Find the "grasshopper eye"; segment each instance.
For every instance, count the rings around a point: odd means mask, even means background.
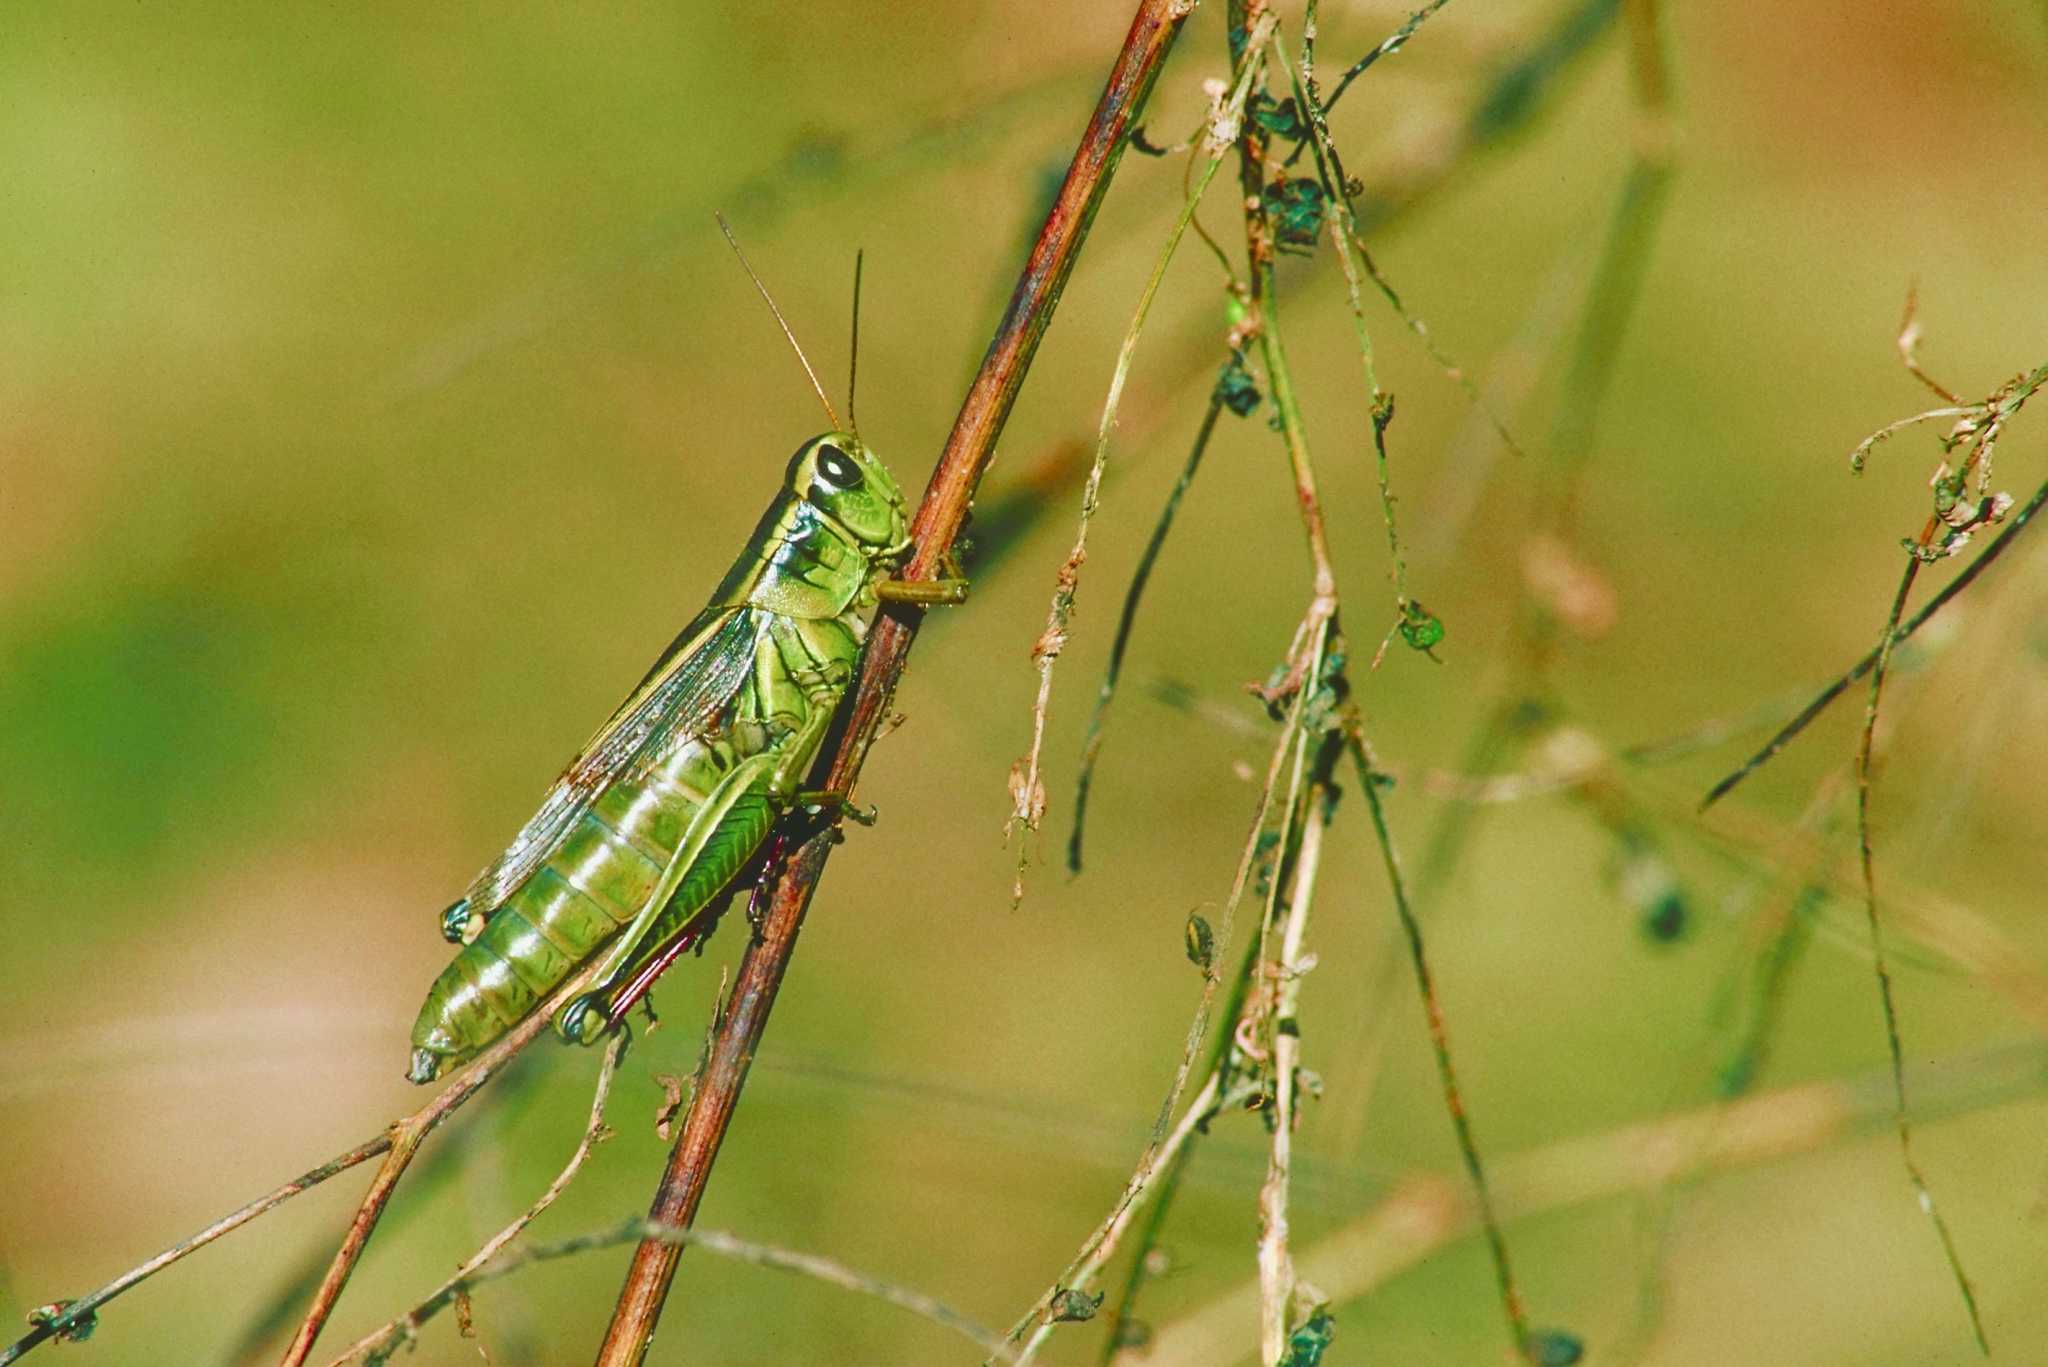
[[[850,490],[858,487],[863,481],[863,474],[859,466],[842,451],[830,444],[819,447],[816,464],[820,477],[833,486],[842,490]]]

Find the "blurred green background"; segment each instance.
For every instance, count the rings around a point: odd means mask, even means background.
[[[921,484],[1124,27],[1123,6],[24,6],[0,15],[0,909],[13,995],[0,1035],[0,1302],[10,1313],[88,1288],[418,1104],[401,1075],[415,1006],[446,954],[433,920],[719,578],[818,413],[710,218],[724,208],[827,377],[843,375],[850,260],[866,247],[862,429],[911,488]],[[1036,511],[922,643],[862,792],[883,814],[834,858],[700,1222],[842,1260],[1003,1326],[1029,1304],[1105,1211],[1147,1136],[1200,984],[1180,948],[1187,913],[1226,894],[1268,741],[1243,682],[1267,674],[1307,596],[1282,452],[1262,421],[1226,422],[1160,569],[1097,786],[1087,874],[1057,868],[1078,744],[1120,593],[1197,420],[1224,321],[1216,266],[1193,244],[1173,266],[1137,368],[1052,718],[1052,809],[1021,909],[1010,909],[1004,773],[1028,741],[1031,646],[1079,501],[1045,461],[1094,425],[1119,337],[1179,199],[1180,163],[1128,160],[1017,410],[982,503]],[[1926,432],[1884,447],[1858,482],[1842,458],[1863,433],[1927,404],[1891,345],[1908,282],[1918,280],[1929,368],[1972,396],[2045,359],[2048,33],[2038,5],[1791,0],[1767,7],[1673,7],[1669,37],[1682,108],[1677,177],[1590,454],[1576,552],[1618,595],[1616,628],[1566,650],[1554,680],[1574,723],[1616,748],[1738,714],[1830,675],[1875,638],[1938,451]],[[1804,865],[1782,862],[1797,813],[1852,753],[1855,703],[1836,710],[1700,832],[1690,806],[1742,742],[1642,774],[1635,791],[1694,898],[1692,933],[1654,945],[1615,882],[1616,841],[1569,800],[1489,806],[1426,921],[1479,1136],[1494,1159],[1712,1101],[1720,984]],[[1938,1250],[1883,1127],[1691,1186],[1661,1219],[1630,1195],[1570,1203],[1508,1229],[1537,1321],[1583,1335],[1591,1362],[1958,1364],[1975,1358]],[[2045,570],[2024,548],[1951,611],[1943,644],[1894,690],[1877,819],[1882,886],[2004,974],[1965,973],[1902,931],[1898,987],[1913,1065],[2028,1040],[2040,1005]],[[1379,262],[1475,380],[1552,373],[1631,152],[1630,85],[1612,32],[1543,92],[1532,126],[1374,235]],[[1501,690],[1551,387],[1508,414],[1529,455],[1504,455],[1430,359],[1374,305],[1415,592],[1450,624],[1440,666],[1403,651],[1359,685],[1378,750],[1405,773],[1457,763]],[[1369,1212],[1408,1174],[1456,1166],[1406,970],[1384,974],[1390,910],[1360,810],[1345,810],[1333,838],[1304,999],[1305,1056],[1327,1087],[1300,1129],[1296,1236],[1305,1247]],[[330,1353],[404,1308],[544,1187],[583,1127],[595,1058],[547,1046],[432,1144],[322,1339]],[[2048,1361],[2041,1098],[2034,1090],[1923,1128],[1921,1155],[1973,1269],[2001,1361]],[[232,1361],[254,1317],[330,1252],[362,1179],[338,1179],[117,1301],[91,1343],[42,1352],[90,1364]],[[829,1286],[688,1254],[653,1362],[953,1362],[973,1350],[920,1320]],[[1561,10],[1455,4],[1347,96],[1334,131],[1368,187],[1428,168],[1486,86]],[[1287,321],[1358,641],[1382,629],[1385,555],[1342,283],[1328,258],[1283,262]],[[690,1070],[732,927],[657,993],[666,1024],[629,1055],[606,1143],[535,1235],[580,1233],[642,1210],[662,1161],[652,1074]],[[1466,1239],[1339,1308],[1334,1362],[1499,1363],[1505,1345],[1483,1249]],[[1858,905],[1834,900],[1788,994],[1763,1088],[1870,1074],[1886,1055]],[[1203,1144],[1142,1316],[1162,1327],[1250,1277],[1264,1131],[1245,1117]],[[497,1364],[583,1361],[603,1328],[626,1256],[619,1249],[549,1266],[479,1294],[476,1319]],[[1181,136],[1224,63],[1219,4],[1185,32],[1149,118],[1156,141]],[[1365,2],[1322,7],[1325,72],[1376,44],[1405,11]],[[2048,413],[2024,413],[2006,442],[1998,482],[2024,495],[2040,477]],[[1448,806],[1406,783],[1390,808],[1412,868]],[[409,1362],[478,1360],[444,1320]],[[1063,1329],[1048,1360],[1094,1361],[1100,1326]],[[1249,1319],[1209,1360],[1250,1355]],[[1226,192],[1204,219],[1235,238]]]

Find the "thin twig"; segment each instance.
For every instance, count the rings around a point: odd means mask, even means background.
[[[1944,458],[1931,480],[1936,505],[1917,536],[1906,543],[1908,555],[1869,669],[1870,683],[1855,759],[1858,870],[1894,1085],[1894,1118],[1902,1164],[1922,1209],[1932,1223],[1980,1352],[1989,1357],[1990,1349],[1978,1303],[1950,1227],[1940,1211],[1914,1153],[1898,1011],[1880,918],[1870,820],[1873,764],[1883,685],[1894,651],[1906,633],[1902,628],[1905,607],[1922,565],[1957,552],[1976,528],[2001,517],[2010,509],[2010,497],[1990,494],[1990,470],[1996,444],[2005,425],[2048,380],[2048,364],[2009,380],[1979,402],[1924,413],[1885,426],[1859,444],[1850,455],[1851,470],[1861,474],[1870,448],[1903,427],[1941,416],[1959,417],[1942,444],[1945,454],[1967,445],[1967,452],[1953,472]],[[1929,377],[1917,362],[1918,328],[1911,291],[1896,345],[1906,369],[1941,396],[1954,400],[1955,394]],[[1772,754],[1830,700],[1825,692],[1759,755],[1708,794],[1710,803]],[[2006,535],[2016,532],[2034,506],[2033,502]],[[1987,560],[2000,546],[1994,545],[1979,560]],[[1975,497],[1967,496],[1974,478]]]
[[[1358,765],[1428,1017],[1445,1099],[1480,1205],[1488,1210],[1487,1224],[1502,1300],[1517,1351],[1527,1354],[1531,1338],[1498,1224],[1491,1216],[1483,1168],[1454,1074],[1445,1029],[1421,943],[1419,926],[1410,911],[1364,743],[1354,720],[1348,727],[1350,747]],[[1384,434],[1392,416],[1392,401],[1378,386],[1370,336],[1364,321],[1359,273],[1350,251],[1358,229],[1343,191],[1343,171],[1317,113],[1310,113],[1317,163],[1326,183],[1335,183],[1338,218],[1333,232],[1344,266],[1370,399],[1370,417],[1401,624],[1409,622],[1411,608],[1395,522]],[[1270,349],[1276,407],[1280,410],[1321,593],[1327,583],[1331,613],[1336,610],[1328,551],[1321,542],[1321,518],[1299,416],[1283,398],[1287,373],[1273,319],[1267,316],[1261,340]],[[1248,132],[1241,144],[1254,298],[1272,277],[1271,230],[1262,197],[1254,197],[1249,187],[1263,183],[1263,144]],[[1262,1343],[1268,1362],[1277,1362],[1280,1352],[1273,1333],[1276,1283],[1275,1270],[1262,1260]],[[1313,109],[1312,91],[1297,81],[1298,98]],[[1410,21],[1418,26],[1432,9]]]
[[[1288,1201],[1292,1176],[1292,1140],[1297,1114],[1301,1036],[1299,1024],[1299,984],[1314,963],[1302,950],[1320,866],[1323,836],[1329,822],[1328,791],[1320,778],[1304,794],[1305,811],[1275,978],[1272,1017],[1274,1102],[1267,1173],[1258,1198],[1261,1227],[1257,1256],[1261,1285],[1261,1350],[1265,1363],[1279,1363],[1290,1332],[1297,1279],[1289,1248]]]
[[[1087,1283],[1107,1261],[1137,1205],[1157,1184],[1177,1142],[1165,1130],[1186,1087],[1208,1027],[1218,980],[1212,966],[1205,971],[1203,988],[1173,1079],[1154,1125],[1153,1139],[1117,1203],[1060,1278],[1010,1331],[1012,1339],[1031,1332],[1026,1359],[1057,1323],[1063,1298]],[[1297,691],[1270,761],[1258,804],[1216,932],[1214,954],[1225,953],[1233,933],[1235,916],[1253,869],[1281,767],[1297,744],[1309,692]],[[1270,14],[1260,14],[1233,25],[1232,62],[1238,76],[1230,101],[1240,111],[1278,21]],[[1325,594],[1321,594],[1296,633],[1288,670],[1297,675],[1312,667],[1306,662],[1320,657],[1323,632],[1335,600],[1324,610]],[[1278,405],[1284,413],[1292,404],[1278,397],[1285,386],[1284,358],[1277,376],[1269,367]],[[1310,542],[1327,566],[1317,520]],[[1304,517],[1315,517],[1312,491],[1304,503]],[[1220,1076],[1212,1072],[1210,1082],[1220,1084]],[[1217,120],[1218,133],[1227,121]]]
[[[431,1204],[430,1195],[458,1175],[471,1181],[499,1150],[493,1148],[516,1118],[545,1092],[539,1080],[549,1069],[534,1066],[505,1073],[468,1114],[460,1133],[425,1154],[408,1176],[408,1200],[391,1213],[380,1231],[388,1239]],[[330,1255],[324,1247],[308,1246],[281,1268],[275,1282],[253,1312],[244,1317],[235,1340],[221,1351],[220,1362],[240,1367],[270,1360],[273,1342],[294,1327],[300,1313],[324,1275]]]
[[[1980,405],[1958,404],[1930,409],[1890,422],[1864,438],[1852,451],[1849,460],[1852,471],[1859,473],[1863,470],[1873,449],[1900,432],[1923,423],[1939,419],[1968,416],[1980,410]]]
[[[1946,1261],[1965,1306],[1973,1335],[1981,1353],[1988,1357],[1991,1351],[1978,1303],[1948,1223],[1940,1211],[1913,1151],[1901,1033],[1891,974],[1887,962],[1878,907],[1869,817],[1872,763],[1882,687],[1906,601],[1923,561],[1916,555],[1909,555],[1886,620],[1876,663],[1871,672],[1868,700],[1856,758],[1857,830],[1864,901],[1894,1085],[1894,1119],[1902,1162],[1923,1211],[1933,1224]],[[1935,536],[1940,519],[1931,519],[1921,539],[1924,546]]]
[[[1221,165],[1233,132],[1244,123],[1245,104],[1259,69],[1264,44],[1255,42],[1240,61],[1229,94],[1211,115],[1207,160],[1196,176],[1148,278],[1120,346],[1098,426],[1094,455],[1083,493],[1081,512],[1075,542],[1058,575],[1045,626],[1030,653],[1039,678],[1032,710],[1032,736],[1027,754],[1012,766],[1009,777],[1014,806],[1005,831],[1018,840],[1018,858],[1012,893],[1013,904],[1021,902],[1030,835],[1038,829],[1046,802],[1040,768],[1055,665],[1065,647],[1087,550],[1088,533],[1096,510],[1120,403],[1141,333],[1169,265],[1203,197]]]
[[[300,1367],[308,1359],[314,1342],[335,1307],[384,1210],[422,1142],[444,1120],[467,1101],[522,1050],[551,1030],[553,1017],[583,989],[590,970],[578,972],[484,1052],[452,1074],[449,1084],[422,1109],[395,1123],[390,1129],[388,1151],[360,1204],[299,1329],[282,1360],[283,1367]]]
[[[1557,96],[1565,78],[1608,29],[1622,6],[1619,0],[1577,0],[1563,8],[1543,31],[1529,42],[1515,45],[1519,58],[1495,71],[1460,119],[1454,132],[1405,175],[1381,179],[1357,206],[1361,227],[1369,232],[1418,207],[1474,163],[1480,155],[1503,146],[1527,130]]]
[[[1264,197],[1267,134],[1255,121],[1247,121],[1238,140],[1248,259],[1248,305],[1292,471],[1312,572],[1311,616],[1329,617],[1336,609],[1336,580],[1326,538],[1323,513],[1301,414],[1279,327],[1274,265],[1276,239]],[[1254,26],[1271,17],[1263,0],[1231,0],[1228,28],[1234,61],[1250,46]],[[1282,691],[1298,684],[1298,674],[1279,685]]]
[[[1174,1130],[1166,1129],[1183,1094],[1208,1031],[1219,979],[1212,965],[1231,943],[1237,910],[1251,881],[1282,769],[1290,758],[1299,758],[1299,743],[1310,690],[1304,688],[1295,696],[1273,750],[1254,819],[1242,849],[1230,894],[1220,912],[1203,987],[1169,1091],[1160,1109],[1151,1140],[1116,1203],[1053,1284],[1009,1330],[1012,1340],[1031,1334],[1023,1359],[1028,1360],[1058,1321],[1067,1294],[1082,1291],[1109,1261],[1137,1208],[1161,1183],[1176,1152],[1219,1105],[1217,1098],[1224,1091],[1227,1050],[1212,1056],[1206,1079]],[[1297,807],[1301,772],[1297,763],[1284,811]],[[1323,642],[1319,630],[1310,644],[1318,650]]]
[[[1505,1237],[1488,1185],[1485,1169],[1458,1081],[1450,1049],[1446,1025],[1425,950],[1419,921],[1410,905],[1400,864],[1387,822],[1373,760],[1362,733],[1354,724],[1349,736],[1349,747],[1372,819],[1378,845],[1424,1011],[1439,1078],[1493,1266],[1503,1310],[1517,1351],[1527,1356],[1531,1339],[1529,1324],[1512,1269]]]
[[[1393,397],[1379,386],[1374,347],[1364,312],[1363,274],[1353,248],[1363,254],[1363,245],[1342,164],[1330,135],[1323,107],[1317,103],[1309,82],[1288,70],[1297,105],[1307,112],[1311,147],[1330,213],[1329,234],[1344,274],[1352,320],[1362,362],[1368,400],[1367,423],[1374,454],[1383,521],[1388,545],[1390,578],[1395,593],[1395,620],[1374,660],[1375,668],[1394,634],[1406,626],[1420,649],[1428,650],[1442,630],[1415,605],[1408,592],[1406,560],[1399,537],[1386,435],[1394,413]],[[1395,50],[1447,0],[1442,0],[1415,14],[1397,34],[1375,50],[1375,55]],[[1427,622],[1433,629],[1431,636],[1413,635],[1417,626]]]
[[[965,522],[974,492],[994,456],[996,443],[1126,144],[1126,134],[1145,102],[1168,50],[1192,7],[1184,0],[1143,0],[1093,115],[931,477],[911,529],[914,549],[902,576],[912,580],[936,578]],[[743,956],[731,998],[652,1204],[653,1217],[666,1226],[686,1227],[694,1216],[836,834],[826,829],[804,843],[774,879],[759,930]],[[866,753],[887,714],[923,614],[901,607],[881,615],[870,631],[845,729],[828,763],[824,788],[852,794]],[[637,1248],[598,1359],[600,1367],[622,1367],[642,1359],[674,1274],[678,1245],[650,1238]]]
[[[30,1332],[0,1352],[0,1364],[10,1363],[52,1337],[69,1337],[91,1322],[94,1310],[132,1286],[315,1185],[380,1154],[384,1159],[357,1211],[284,1361],[293,1365],[303,1363],[315,1337],[332,1310],[398,1182],[424,1138],[464,1104],[521,1051],[549,1029],[553,1011],[567,1003],[581,984],[580,974],[500,1040],[450,1076],[448,1085],[421,1109],[389,1126],[385,1132],[352,1148],[125,1273],[85,1298],[59,1303],[58,1313],[40,1318]]]
[[[1304,687],[1295,696],[1272,752],[1254,819],[1240,853],[1238,865],[1215,932],[1215,956],[1225,953],[1234,933],[1235,916],[1258,861],[1260,847],[1281,771],[1291,756],[1295,761],[1291,784],[1280,810],[1290,813],[1297,808],[1302,778],[1301,741],[1307,706],[1312,690]],[[1204,989],[1188,1031],[1174,1081],[1153,1128],[1156,1143],[1193,1069],[1194,1061],[1209,1026],[1217,980],[1213,969],[1205,973]],[[1298,636],[1296,652],[1311,652],[1303,674],[1318,667],[1328,619],[1318,623],[1304,643]],[[1264,908],[1270,916],[1270,894]]]
[[[1950,404],[1961,405],[1966,401],[1952,390],[1936,381],[1921,365],[1918,358],[1918,345],[1923,334],[1917,318],[1917,282],[1909,285],[1896,345],[1904,368],[1931,391]]]
[[[1776,755],[1853,684],[1868,675],[1878,662],[1881,647],[1874,647],[1852,667],[1822,689],[1758,751],[1713,786],[1699,804],[1701,811],[1712,805]],[[1899,628],[1892,644],[1902,643],[1914,635],[1946,605],[2004,553],[2048,499],[2048,482],[2044,482],[2021,508],[2016,510],[1993,541]]]
[[[386,1152],[391,1147],[392,1133],[387,1131],[331,1159],[207,1226],[202,1230],[159,1253],[85,1296],[57,1303],[55,1313],[39,1319],[34,1328],[0,1352],[0,1365],[14,1362],[45,1340],[82,1337],[81,1331],[90,1332],[99,1309],[125,1291],[288,1200],[361,1163]]]
[[[1401,180],[1378,179],[1354,205],[1362,231],[1385,230],[1471,168],[1478,155],[1527,130],[1555,105],[1565,86],[1562,78],[1607,30],[1619,9],[1618,0],[1576,0],[1550,20],[1546,29],[1514,47],[1523,57],[1496,72],[1470,99],[1457,122],[1461,131]],[[1088,439],[1071,435],[1051,444],[1022,480],[984,499],[976,511],[973,566],[982,575],[1016,545],[1022,529],[1035,522],[1052,499],[1081,483],[1090,449]],[[1173,363],[1159,368],[1168,374],[1197,374],[1210,343],[1206,328],[1198,336],[1178,338]],[[1159,404],[1127,406],[1122,431],[1137,446],[1136,433],[1157,425],[1156,409],[1181,398],[1184,386],[1172,385]],[[1305,273],[1282,281],[1284,294],[1314,279]],[[1304,141],[1290,159],[1307,149]]]
[[[384,1363],[402,1346],[413,1342],[428,1313],[426,1306],[444,1304],[458,1294],[457,1285],[473,1277],[562,1195],[594,1147],[612,1133],[604,1124],[604,1109],[621,1060],[632,1037],[623,1030],[614,1034],[606,1049],[595,1085],[589,1120],[571,1156],[543,1194],[522,1213],[482,1245],[446,1282],[416,1307],[369,1334],[333,1360],[329,1367],[340,1367],[359,1358],[369,1367]]]
[[[1889,1123],[1892,1107],[1890,1078],[1881,1072],[1778,1089],[1726,1106],[1716,1105],[1567,1140],[1507,1157],[1495,1166],[1499,1214],[1516,1220],[1589,1204],[1617,1194],[1660,1187],[1692,1171],[1697,1178],[1818,1151]],[[1480,1219],[1472,1195],[1456,1173],[1441,1173],[1406,1181],[1379,1206],[1300,1252],[1300,1274],[1339,1304],[1357,1299],[1475,1231]],[[1962,1115],[2040,1095],[2048,1081],[2048,1043],[2031,1041],[1915,1069],[1914,1083],[1929,1114]],[[1252,1353],[1260,1289],[1252,1277],[1154,1334],[1140,1359],[1148,1367],[1225,1367]],[[1698,1148],[1702,1131],[1713,1137]]]
[[[1145,1224],[1139,1231],[1124,1282],[1110,1315],[1102,1360],[1105,1364],[1138,1333],[1134,1313],[1137,1298],[1150,1272],[1151,1255],[1160,1241],[1180,1184],[1196,1148],[1192,1138],[1173,1153],[1151,1194]],[[1229,1025],[1215,1033],[1201,1071],[1205,1077],[1214,1074],[1227,1079],[1235,1076],[1231,1061],[1235,1043],[1234,1025],[1245,1008],[1262,960],[1262,946],[1257,938],[1249,938],[1232,980],[1231,993],[1220,1015]],[[1211,964],[1221,951],[1212,948]]]
[[[1337,104],[1353,82],[1380,59],[1398,52],[1430,16],[1447,4],[1449,0],[1430,0],[1429,4],[1413,13],[1405,23],[1386,39],[1347,69],[1329,97],[1320,103],[1319,109],[1325,114]]]
[[[1660,229],[1671,167],[1669,156],[1670,85],[1655,36],[1658,13],[1655,4],[1627,0],[1633,40],[1628,51],[1636,72],[1638,138],[1629,172],[1613,209],[1581,313],[1549,452],[1548,489],[1537,499],[1534,527],[1565,541],[1590,450],[1600,400],[1610,381],[1628,319],[1634,309],[1648,255]],[[1556,712],[1547,681],[1556,632],[1524,592],[1517,616],[1512,649],[1514,678],[1482,722],[1461,769],[1479,777],[1495,770]],[[1478,807],[1461,803],[1445,810],[1427,842],[1416,884],[1416,897],[1426,904],[1446,883],[1471,830]],[[1570,12],[1525,76],[1547,75],[1579,52],[1622,7],[1614,0],[1595,0]],[[1512,103],[1474,118],[1473,137],[1516,118]],[[1388,957],[1375,972],[1380,988],[1397,969]],[[1384,1011],[1374,1011],[1374,1040],[1382,1038]],[[1385,990],[1375,990],[1369,1000],[1389,1001]],[[1368,205],[1357,212],[1362,223],[1369,218]],[[1518,1328],[1518,1343],[1527,1344],[1524,1330]]]
[[[873,1277],[828,1258],[743,1239],[722,1231],[699,1231],[636,1217],[612,1228],[544,1244],[502,1251],[486,1264],[454,1280],[413,1312],[421,1324],[467,1297],[478,1286],[513,1275],[529,1266],[635,1241],[701,1248],[716,1255],[758,1266],[810,1277],[902,1308],[965,1337],[1000,1361],[1011,1361],[1011,1354],[998,1334],[928,1295]]]
[[[1075,789],[1072,827],[1067,848],[1068,871],[1078,874],[1082,868],[1083,839],[1088,801],[1099,753],[1106,738],[1107,717],[1121,676],[1122,667],[1144,591],[1169,534],[1181,502],[1196,475],[1223,408],[1221,392],[1213,392],[1182,471],[1169,494],[1125,593],[1107,667],[1089,720]]]
[[[1012,1340],[1030,1334],[1023,1360],[1028,1361],[1062,1319],[1073,1298],[1082,1295],[1116,1251],[1117,1244],[1141,1204],[1179,1173],[1178,1155],[1214,1113],[1239,1094],[1229,1068],[1229,1031],[1212,1054],[1206,1080],[1174,1131],[1165,1130],[1184,1089],[1208,1026],[1218,980],[1213,963],[1228,949],[1237,910],[1262,847],[1262,837],[1281,769],[1293,761],[1279,843],[1286,849],[1296,814],[1304,809],[1306,742],[1304,723],[1328,647],[1329,619],[1312,613],[1297,631],[1293,651],[1307,655],[1300,667],[1306,682],[1295,692],[1269,764],[1256,815],[1241,854],[1231,893],[1225,904],[1204,967],[1204,987],[1169,1091],[1156,1122],[1152,1141],[1113,1208],[1054,1283],[1010,1330]],[[1251,972],[1271,921],[1281,879],[1277,872],[1264,900],[1261,932],[1248,948],[1247,967],[1234,988],[1233,1011],[1244,1004]],[[1127,1288],[1119,1313],[1127,1311],[1131,1290]],[[1253,31],[1270,26],[1258,21]]]
[[[1417,339],[1428,356],[1465,396],[1472,409],[1490,428],[1510,454],[1523,458],[1526,453],[1488,397],[1471,377],[1466,368],[1439,346],[1425,319],[1411,309],[1378,264],[1362,236],[1354,234],[1352,241],[1365,273],[1397,316]]]
[[[1025,1340],[1014,1360],[1022,1367],[1026,1367],[1063,1317],[1070,1293],[1080,1296],[1116,1253],[1122,1236],[1146,1197],[1155,1189],[1177,1154],[1226,1103],[1220,1072],[1212,1072],[1190,1101],[1179,1123],[1157,1144],[1148,1151],[1110,1215],[1084,1245],[1081,1254],[1068,1266],[1059,1283],[1005,1336],[1007,1341]]]

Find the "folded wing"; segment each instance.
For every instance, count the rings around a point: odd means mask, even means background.
[[[703,733],[745,684],[766,619],[748,607],[713,607],[700,614],[673,642],[637,688],[573,760],[505,851],[473,881],[465,896],[472,913],[488,914],[500,906],[554,851],[582,814],[643,754],[657,752],[681,733]]]

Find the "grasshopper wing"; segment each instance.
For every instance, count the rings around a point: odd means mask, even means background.
[[[550,856],[577,820],[642,754],[659,749],[678,733],[703,732],[745,684],[766,619],[748,607],[714,607],[699,615],[671,644],[646,677],[562,773],[537,810],[502,854],[476,878],[465,895],[471,913],[487,915],[496,909]]]

